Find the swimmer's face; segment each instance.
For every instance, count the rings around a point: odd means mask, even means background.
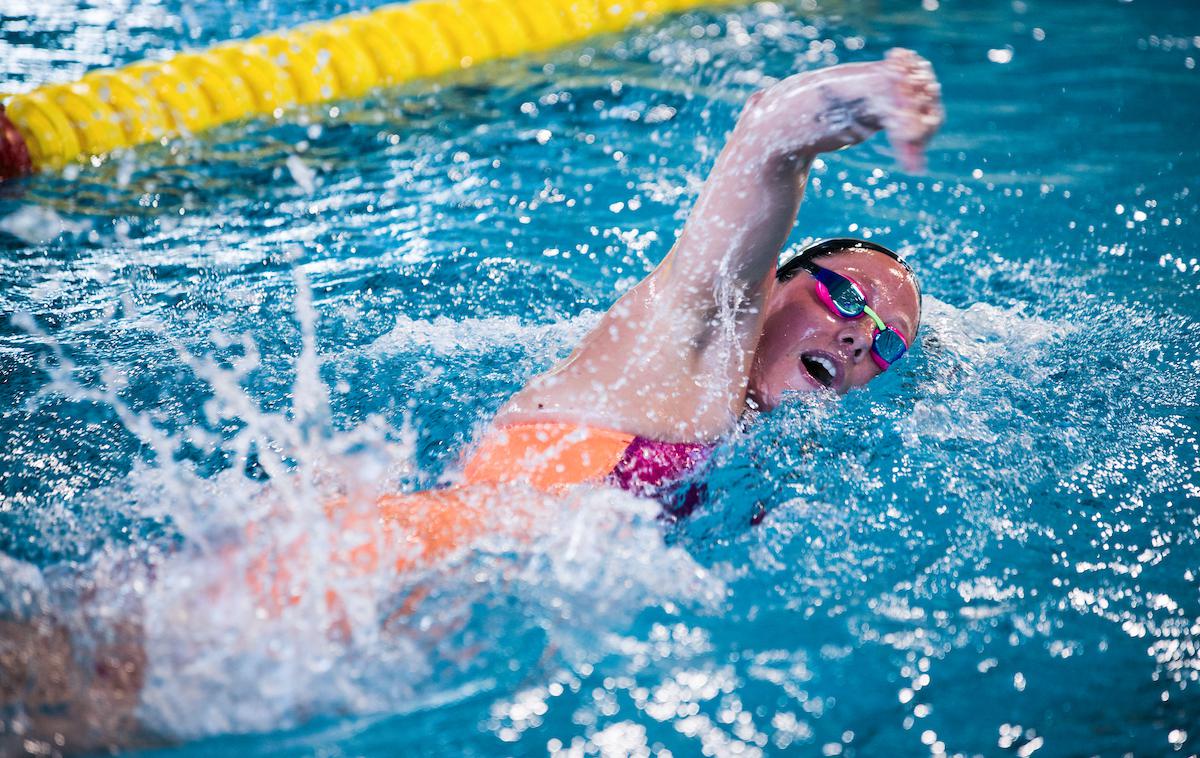
[[[767,302],[763,333],[755,354],[749,381],[749,397],[762,408],[770,409],[778,405],[784,392],[832,390],[842,394],[855,387],[863,386],[882,372],[870,355],[875,326],[870,318],[844,319],[833,313],[818,297],[813,277],[802,272],[793,278],[776,286]],[[899,264],[887,256],[871,250],[855,250],[820,257],[814,262],[819,266],[853,278],[861,285],[869,304],[884,321],[896,327],[903,337],[912,345],[919,318],[919,296],[913,276]]]

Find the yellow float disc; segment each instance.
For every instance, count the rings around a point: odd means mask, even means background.
[[[500,0],[462,0],[463,11],[472,18],[486,20],[481,26],[483,33],[488,37],[494,51],[500,56],[507,57],[520,55],[531,50],[533,46],[533,37],[526,29],[523,23],[509,5]]]
[[[53,125],[38,111],[25,104],[20,96],[16,96],[7,104],[5,113],[24,141],[35,170],[47,163],[47,156],[48,146],[43,146],[40,135],[53,132]]]
[[[372,14],[347,16],[330,26],[342,29],[355,40],[371,59],[380,75],[380,82],[384,84],[395,84],[408,81],[420,75],[420,64],[410,45],[390,30],[383,19]]]
[[[328,55],[330,64],[338,84],[338,88],[342,97],[356,97],[383,83],[381,74],[373,60],[363,48],[362,44],[343,27],[331,24],[311,27],[300,31],[308,35],[319,55],[324,54]]]
[[[463,12],[460,6],[453,1],[430,0],[414,2],[409,6],[414,13],[424,17],[443,30],[459,54],[461,67],[465,67],[496,57],[496,52],[492,42],[484,32],[481,26],[490,20],[471,16]]]
[[[381,18],[390,30],[407,43],[418,59],[420,75],[429,76],[460,68],[463,54],[456,50],[446,33],[426,17],[413,11],[410,5],[385,7],[375,12],[372,16]]]
[[[254,38],[251,43],[261,46],[274,61],[288,73],[296,86],[299,103],[312,103],[330,99],[339,95],[339,85],[329,61],[330,55],[329,51],[321,52],[306,35],[294,32],[283,34],[272,34]]]
[[[198,53],[184,53],[171,59],[171,65],[195,82],[207,99],[217,122],[223,123],[245,117],[255,112],[255,100],[252,92],[242,76],[222,59],[210,52]]]
[[[640,0],[599,0],[599,7],[604,26],[611,31],[619,31],[624,29],[634,22],[645,18],[647,13],[644,7],[645,3]]]
[[[568,23],[573,30],[576,39],[605,30],[597,0],[550,0],[566,18]]]
[[[82,151],[76,133],[66,115],[40,90],[16,96],[6,107],[6,113],[27,140],[34,163],[56,168],[80,155]]]
[[[499,0],[507,5],[524,24],[538,49],[553,47],[573,39],[574,35],[573,30],[550,0]]]
[[[169,116],[155,98],[150,89],[125,71],[99,70],[88,74],[80,81],[113,109],[121,122],[126,144],[133,145],[156,140],[170,132],[171,124]]]
[[[636,4],[638,8],[634,13],[634,21],[658,18],[671,11],[671,5],[670,0],[639,0]]]
[[[497,56],[515,56],[583,39],[591,33],[622,29],[642,19],[698,6],[702,0],[411,0],[364,13],[350,15],[291,31],[266,34],[252,40],[220,45],[206,52],[185,53],[168,62],[141,62],[122,70],[91,72],[78,85],[63,85],[13,97],[8,112],[27,142],[36,163],[57,166],[84,153],[103,153],[121,145],[148,142],[178,132],[192,133],[255,113],[274,114],[291,105],[360,95],[380,84],[396,84],[459,69]],[[726,5],[734,0],[703,0],[704,5]]]
[[[184,133],[194,133],[214,125],[216,119],[207,98],[196,85],[169,63],[155,63],[143,62],[128,67],[124,70],[150,88],[171,117],[175,130]]]
[[[274,113],[276,109],[285,108],[297,102],[298,94],[295,85],[284,69],[271,60],[264,50],[243,43],[214,48],[212,52],[242,77],[253,95],[257,112],[269,115]]]
[[[106,153],[126,143],[118,114],[88,87],[79,83],[44,88],[43,93],[58,106],[74,127],[83,154],[97,155]]]

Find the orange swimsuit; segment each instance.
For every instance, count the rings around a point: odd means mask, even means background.
[[[524,484],[549,494],[561,494],[572,486],[607,483],[644,496],[658,496],[708,457],[713,446],[695,443],[663,443],[600,427],[587,427],[567,422],[531,422],[495,428],[487,433],[466,462],[462,484],[447,489],[381,497],[378,502],[380,518],[416,533],[425,558],[432,559],[487,529],[487,498],[479,495],[509,485]]]
[[[332,570],[357,574],[377,571],[383,553],[388,555],[397,573],[438,561],[483,535],[501,529],[512,529],[534,514],[515,508],[498,515],[500,503],[522,502],[521,498],[499,499],[500,490],[514,486],[530,486],[541,492],[558,496],[572,486],[608,483],[644,496],[656,496],[681,479],[688,471],[708,458],[712,447],[693,443],[661,443],[623,432],[565,422],[532,422],[495,428],[486,433],[465,464],[462,483],[448,488],[381,496],[370,508],[354,508],[345,497],[326,504],[326,514],[344,536],[361,535],[362,541],[337,551],[329,560]],[[261,558],[249,578],[275,609],[297,603],[302,590],[291,586],[287,565],[300,550],[296,547]],[[339,603],[335,594],[328,597],[331,606]]]

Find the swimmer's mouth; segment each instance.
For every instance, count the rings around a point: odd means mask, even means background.
[[[827,388],[832,388],[838,375],[838,367],[832,360],[822,355],[811,353],[806,353],[801,356],[801,363],[816,382]]]

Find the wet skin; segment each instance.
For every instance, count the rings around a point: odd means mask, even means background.
[[[853,388],[862,386],[882,372],[869,353],[876,327],[870,318],[844,319],[834,314],[818,297],[813,277],[803,272],[784,283],[777,284],[767,300],[765,321],[750,374],[749,399],[762,410],[778,406],[785,392],[830,390],[843,394]],[[817,265],[853,278],[862,288],[869,304],[886,323],[893,325],[911,345],[914,338],[920,314],[919,294],[911,274],[893,260],[878,252],[864,250],[834,254],[815,260]],[[812,369],[813,358],[833,367],[832,376],[825,374],[822,368]]]
[[[786,390],[830,388],[842,392],[865,383],[879,372],[869,354],[871,319],[842,321],[815,298],[807,274],[777,286],[776,262],[794,227],[809,171],[818,154],[854,145],[883,130],[905,169],[922,169],[926,144],[943,121],[939,86],[928,62],[909,50],[890,50],[883,61],[847,64],[793,75],[750,98],[707,179],[672,250],[658,267],[610,308],[569,357],[531,381],[498,412],[494,425],[558,422],[612,429],[664,442],[716,442],[735,428],[747,406],[773,407]],[[872,306],[910,338],[916,326],[915,287],[888,286],[903,270],[881,253],[863,253],[862,261],[841,260],[866,289]]]

